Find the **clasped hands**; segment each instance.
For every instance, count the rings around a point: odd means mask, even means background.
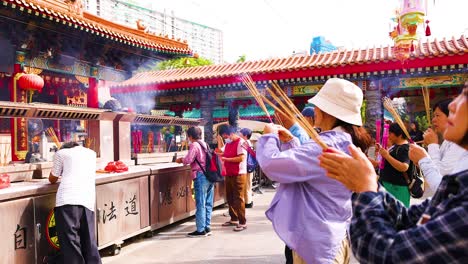
[[[266,134],[276,134],[278,135],[281,142],[288,142],[292,140],[293,138],[293,136],[291,132],[287,129],[282,126],[274,124],[266,124],[263,131],[264,136]]]

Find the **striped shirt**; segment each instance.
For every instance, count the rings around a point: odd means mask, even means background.
[[[71,148],[59,150],[54,157],[52,172],[53,175],[62,177],[60,183],[56,197],[56,207],[67,205],[81,205],[94,212],[95,202],[96,155],[96,153],[92,150],[79,146]]]
[[[352,198],[354,215],[351,222],[350,231],[351,243],[353,252],[360,263],[468,263],[468,170],[455,174],[443,177],[440,185],[432,200],[426,199],[423,203],[406,208],[403,204],[384,191],[353,194]]]

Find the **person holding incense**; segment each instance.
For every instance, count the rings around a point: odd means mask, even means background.
[[[319,167],[318,156],[322,154],[323,148],[317,141],[311,140],[302,144],[284,127],[272,124],[267,124],[264,130],[264,134],[257,143],[257,159],[262,170],[270,179],[280,183],[276,193],[266,214],[272,223],[277,234],[293,252],[293,263],[349,263],[349,247],[346,232],[351,214],[350,191],[340,183],[327,177],[324,170]],[[315,125],[321,129],[320,139],[328,145],[346,152],[349,145],[353,143],[366,150],[371,142],[371,137],[362,127],[362,121],[360,111],[362,105],[363,95],[362,90],[354,84],[346,80],[332,77],[309,102],[315,105]]]
[[[311,139],[304,128],[303,128],[297,123],[294,120],[287,117],[278,112],[277,115],[282,126],[289,130],[293,136],[299,139],[300,144],[302,144],[311,140]],[[302,113],[308,122],[312,119],[313,121],[313,115],[315,114],[311,114],[310,110],[304,111],[303,109]],[[313,112],[313,107],[307,107],[312,109]],[[313,126],[313,123],[310,124]]]
[[[468,157],[468,86],[463,91],[449,106],[448,126],[444,133],[444,139],[453,142],[464,149],[464,156],[452,173],[443,178],[432,200],[428,199],[420,204],[406,208],[402,204],[375,182],[375,173],[372,166],[362,152],[355,147],[350,147],[351,156],[337,150],[325,153],[320,157],[320,165],[326,170],[329,177],[341,182],[350,190],[354,192],[352,197],[353,209],[353,216],[351,220],[350,233],[352,250],[359,263],[468,263],[468,222],[466,218],[468,214]]]
[[[439,145],[438,136],[443,134],[449,125],[448,120],[449,110],[448,106],[452,101],[452,99],[445,99],[435,104],[433,110],[433,116],[432,123],[435,130],[429,129],[424,133],[424,142],[428,147],[427,153],[424,148],[412,145],[410,148],[410,159],[416,164],[418,164],[422,171],[426,181],[426,189],[422,198],[425,198],[433,196],[439,185],[442,179],[442,177],[452,172],[456,165],[460,163],[460,159],[466,151],[456,144],[445,139],[444,139],[441,145]]]
[[[297,123],[294,120],[287,117],[278,112],[274,115],[276,115],[279,122],[282,126],[290,131],[292,135],[298,139],[300,144],[302,144],[311,140],[309,136],[305,130]],[[306,107],[302,110],[302,114],[306,119],[306,120],[310,122],[311,126],[314,126],[314,111],[313,107]],[[286,244],[284,253],[286,260],[286,264],[293,264],[293,258],[292,251]]]
[[[439,146],[439,136],[443,135],[448,126],[449,105],[452,101],[452,99],[446,99],[436,103],[433,108],[433,113],[432,124],[434,129],[429,128],[424,134],[424,143],[428,148],[429,155],[439,169],[441,175],[447,175],[452,171],[463,152],[463,149],[454,143],[444,139]]]
[[[380,171],[380,175],[379,180],[384,187],[399,200],[408,207],[410,202],[410,194],[408,189],[408,185],[403,174],[403,173],[407,172],[410,167],[410,160],[408,155],[409,147],[409,143],[407,138],[401,127],[396,123],[392,123],[389,127],[388,139],[391,146],[388,150],[383,147],[379,144],[376,144],[376,150],[384,160],[383,167]]]

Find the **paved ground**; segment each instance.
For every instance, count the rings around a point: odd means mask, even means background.
[[[213,212],[212,225],[213,236],[198,238],[187,238],[186,234],[195,230],[194,217],[184,221],[165,228],[155,233],[153,237],[144,239],[135,239],[125,243],[119,256],[103,256],[103,264],[156,264],[160,263],[183,264],[201,263],[216,264],[276,264],[285,263],[284,254],[284,245],[274,232],[270,223],[266,218],[264,213],[274,195],[274,189],[263,189],[263,194],[254,194],[254,208],[247,210],[248,228],[240,233],[233,232],[231,227],[221,227],[221,224],[228,220],[226,208],[218,208]],[[356,260],[352,259],[351,264],[358,264]]]
[[[274,232],[270,223],[266,218],[264,213],[273,197],[275,190],[265,189],[263,194],[255,194],[254,199],[254,208],[247,210],[248,228],[241,232],[233,232],[231,227],[220,227],[226,220],[230,219],[222,214],[228,212],[226,208],[215,209],[212,220],[212,236],[201,238],[187,238],[186,234],[195,230],[195,224],[193,216],[187,221],[165,228],[150,238],[132,241],[123,246],[120,255],[103,257],[103,264],[121,264],[178,263],[206,263],[233,264],[264,263],[275,264],[284,263],[284,245]]]

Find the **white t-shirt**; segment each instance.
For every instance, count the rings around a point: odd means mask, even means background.
[[[245,139],[244,141],[241,137],[240,140],[240,141],[237,147],[237,155],[244,155],[244,159],[243,161],[239,163],[239,174],[247,174],[247,150],[241,145],[245,144]]]
[[[56,197],[56,207],[67,205],[81,205],[94,212],[95,202],[95,189],[96,167],[96,153],[92,150],[81,146],[77,146],[72,148],[59,150],[54,157],[52,172],[53,176],[62,176]]]

